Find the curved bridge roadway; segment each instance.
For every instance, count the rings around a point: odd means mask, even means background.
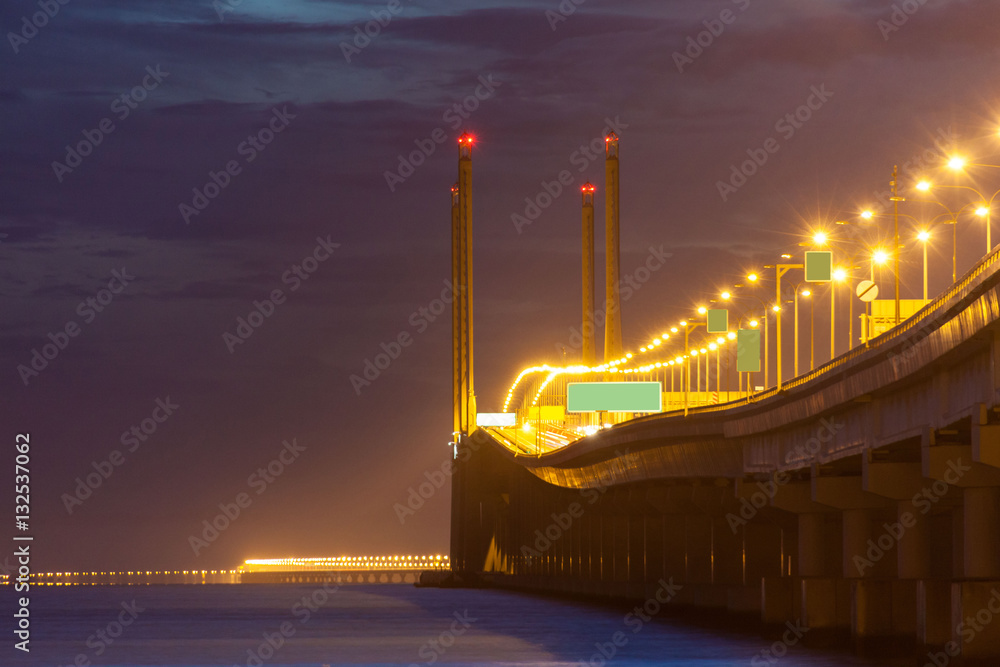
[[[659,579],[670,576],[685,587],[678,603],[759,613],[766,623],[800,619],[811,626],[848,630],[857,639],[892,637],[933,649],[962,651],[966,657],[1000,656],[1000,288],[1000,251],[995,250],[944,294],[901,325],[808,374],[756,396],[752,403],[726,404],[638,418],[535,456],[525,454],[514,433],[491,429],[470,439],[476,454],[457,469],[453,510],[453,560],[460,569],[485,572],[501,584],[636,598],[650,595]],[[970,620],[992,604],[996,624],[970,633]]]

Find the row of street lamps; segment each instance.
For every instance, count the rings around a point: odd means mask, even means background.
[[[799,245],[834,249],[839,245],[854,245],[864,250],[843,254],[842,265],[835,268],[830,283],[831,324],[830,345],[830,359],[836,357],[836,284],[848,280],[853,271],[860,268],[856,263],[867,255],[871,282],[875,283],[875,268],[893,262],[895,313],[894,326],[901,322],[900,299],[900,249],[899,218],[906,218],[916,223],[918,230],[914,237],[922,246],[922,301],[928,301],[928,264],[927,247],[932,238],[932,230],[939,224],[952,224],[952,282],[957,282],[957,224],[960,216],[968,211],[985,220],[987,253],[992,250],[991,223],[992,206],[1000,195],[1000,190],[989,194],[969,185],[935,184],[923,178],[912,187],[916,192],[925,193],[944,188],[969,190],[979,199],[954,210],[938,199],[900,197],[898,178],[898,169],[894,168],[891,184],[892,213],[882,214],[867,209],[857,216],[866,221],[891,217],[893,222],[893,245],[887,249],[880,244],[868,245],[851,238],[836,239],[826,230],[815,231],[810,241]],[[782,343],[782,299],[781,278],[790,271],[805,268],[802,263],[788,263],[792,255],[784,254],[781,262],[764,267],[775,270],[775,301],[771,305],[752,292],[743,295],[757,300],[763,312],[764,353],[763,378],[765,387],[770,387],[768,365],[769,351],[768,310],[774,311],[776,335],[775,347],[776,385],[780,390],[783,380],[781,347]],[[815,368],[815,292],[801,281],[794,285],[794,358],[793,369],[795,376],[799,376],[799,297],[810,298],[810,371]],[[912,215],[900,213],[899,206],[906,201],[935,204],[946,211],[925,224]],[[951,157],[946,166],[954,173],[967,175],[966,168],[1000,168],[996,165],[970,162],[960,157]],[[850,307],[849,324],[849,350],[854,348],[854,296],[848,299]],[[688,336],[693,329],[704,323],[684,321],[686,356],[689,350]],[[754,272],[745,277],[750,286],[760,285],[760,277]],[[731,292],[724,290],[715,301],[729,302],[734,298]],[[851,225],[855,230],[861,228],[856,221],[836,221],[837,225]],[[760,324],[755,317],[750,323],[754,329]],[[698,313],[703,315],[707,310],[700,306]]]

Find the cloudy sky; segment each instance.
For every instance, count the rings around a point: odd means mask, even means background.
[[[579,320],[579,183],[594,181],[602,210],[603,165],[585,149],[611,123],[620,133],[622,269],[628,274],[655,248],[672,256],[623,307],[624,340],[633,349],[708,296],[797,245],[809,227],[854,216],[886,190],[894,162],[906,167],[904,187],[953,147],[982,162],[997,164],[999,6],[993,0],[933,0],[896,7],[888,0],[577,1],[391,2],[186,0],[54,2],[45,17],[36,0],[3,3],[0,190],[0,387],[5,440],[30,432],[32,529],[38,569],[218,568],[256,556],[445,552],[448,542],[448,491],[445,487],[402,523],[393,509],[451,454],[449,322],[427,317],[450,275],[450,187],[456,179],[456,137],[465,130],[474,133],[477,394],[481,410],[498,410],[509,383],[523,365],[555,358]],[[195,550],[189,539],[242,492],[253,500],[215,541]],[[414,340],[370,385],[354,386],[350,379],[404,331]],[[983,226],[965,218],[959,224],[959,273],[983,252]],[[932,246],[932,292],[950,283],[950,244]],[[528,205],[567,169],[575,183],[536,216]],[[299,448],[269,483],[256,473],[279,456],[285,440]],[[904,255],[904,297],[919,289],[919,258]],[[256,328],[237,328],[276,289],[282,294]],[[767,158],[744,183],[731,172],[753,154]],[[907,202],[907,213],[919,218],[938,210]],[[997,177],[977,171],[979,186],[996,188]]]

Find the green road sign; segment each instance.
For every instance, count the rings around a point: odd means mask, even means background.
[[[759,372],[761,369],[760,356],[760,331],[757,329],[741,330],[737,332],[737,368],[738,372]]]
[[[724,309],[711,309],[707,311],[707,333],[726,333],[728,330],[728,310]]]
[[[567,412],[592,412],[601,411],[624,412],[662,412],[662,388],[660,382],[586,382],[582,383],[569,383],[567,389]]]
[[[808,282],[831,282],[833,274],[833,253],[830,251],[806,251],[804,264],[805,280]]]

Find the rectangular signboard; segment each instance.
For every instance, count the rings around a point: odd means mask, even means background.
[[[581,383],[569,383],[567,389],[567,412],[592,412],[601,411],[624,412],[662,412],[662,387],[660,382],[585,382]]]
[[[516,413],[511,412],[507,413],[477,413],[476,418],[476,422],[477,426],[508,427],[516,426]]]
[[[724,309],[709,309],[707,312],[707,319],[706,324],[708,333],[726,333],[728,330],[728,310]]]
[[[564,406],[553,406],[535,406],[529,407],[526,418],[530,421],[542,420],[543,421],[565,421],[565,410]]]
[[[833,275],[833,260],[831,251],[806,251],[804,265],[805,280],[808,282],[831,282]]]
[[[738,372],[759,372],[761,369],[760,358],[760,331],[757,329],[741,330],[737,332],[737,368]]]

